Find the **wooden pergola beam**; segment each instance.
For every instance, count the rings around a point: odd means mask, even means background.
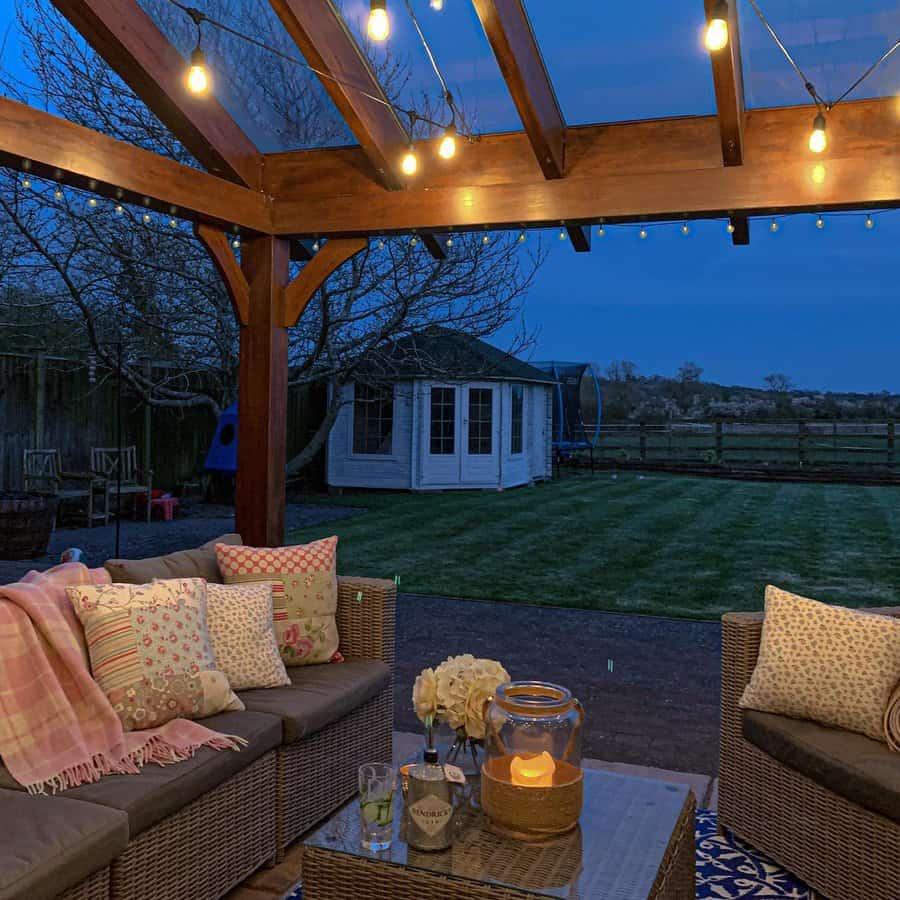
[[[197,160],[212,174],[258,190],[261,176],[261,153],[214,96],[195,97],[184,86],[186,61],[135,0],[51,0],[54,4],[99,54]]]
[[[370,65],[349,30],[340,12],[331,0],[268,0],[310,66],[325,74],[319,76],[321,83],[356,138],[382,185],[393,191],[405,186],[399,167],[401,156],[408,140],[408,135]]]
[[[447,258],[445,246],[440,239],[435,235],[430,233],[426,233],[422,235],[422,243],[428,251],[432,258],[439,261]]]
[[[566,229],[568,236],[573,248],[576,252],[589,252],[591,249],[591,230],[589,226],[568,226]]]
[[[725,166],[742,165],[744,156],[743,135],[745,111],[737,7],[737,0],[732,0],[728,4],[729,41],[724,48],[710,53],[722,150],[722,158]],[[710,15],[717,0],[704,0],[706,16]]]
[[[247,280],[233,252],[227,235],[219,229],[199,222],[194,229],[195,235],[205,247],[226,287],[238,325],[249,325],[250,289]]]
[[[833,109],[829,117],[829,143],[826,152],[814,158],[806,147],[812,107],[751,110],[746,114],[744,165],[722,167],[718,119],[714,116],[650,121],[569,129],[567,139],[568,175],[565,179],[546,180],[530,153],[526,134],[490,135],[467,147],[455,164],[434,173],[419,189],[396,193],[380,191],[359,174],[352,149],[304,151],[267,158],[267,188],[278,197],[274,211],[275,233],[301,236],[311,234],[340,236],[476,229],[588,224],[602,218],[607,222],[781,213],[815,209],[867,208],[900,206],[900,125],[894,99],[847,102]]]
[[[474,0],[474,5],[531,144],[536,158],[546,178],[551,179],[561,178],[565,173],[565,122],[528,16],[523,0]]]
[[[34,174],[141,206],[146,198],[158,211],[167,212],[175,206],[177,216],[230,229],[235,225],[250,232],[271,232],[271,207],[265,195],[206,173],[7,98],[0,98],[0,164],[22,170],[27,162]]]

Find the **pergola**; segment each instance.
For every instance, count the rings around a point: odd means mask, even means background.
[[[136,204],[151,203],[191,220],[226,283],[240,327],[239,436],[237,527],[249,544],[279,545],[284,535],[288,327],[295,324],[318,287],[373,236],[417,232],[435,257],[442,253],[437,231],[565,226],[577,251],[590,250],[590,224],[731,216],[734,243],[748,243],[748,216],[900,206],[900,100],[892,98],[843,102],[828,114],[829,148],[815,158],[805,149],[815,106],[745,110],[736,6],[729,3],[729,44],[711,56],[717,115],[570,127],[565,122],[522,0],[472,0],[525,130],[484,136],[460,157],[409,180],[401,173],[400,160],[409,137],[333,0],[268,0],[356,138],[359,146],[263,154],[215,97],[196,98],[183,87],[186,62],[136,0],[52,0],[73,25],[207,170],[189,167],[9,99],[0,99],[0,163]],[[299,238],[328,239],[290,282],[291,253]],[[237,226],[244,236],[239,265],[225,232]],[[704,0],[708,16],[716,0]]]

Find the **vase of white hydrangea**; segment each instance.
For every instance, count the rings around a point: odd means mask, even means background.
[[[450,657],[435,668],[426,668],[416,679],[412,696],[415,712],[427,730],[429,745],[434,746],[436,727],[444,726],[452,737],[441,760],[456,765],[468,774],[478,773],[480,766],[480,753],[485,738],[485,725],[483,715],[487,700],[491,698],[499,685],[510,681],[509,674],[499,662],[488,659],[477,659],[469,653],[454,657]]]

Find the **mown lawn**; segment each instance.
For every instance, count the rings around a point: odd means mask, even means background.
[[[679,476],[620,474],[615,479],[607,472],[595,475],[565,475],[561,481],[505,492],[449,492],[441,494],[362,494],[324,502],[366,507],[367,512],[342,522],[294,531],[288,540],[300,543],[335,532],[340,536],[339,567],[343,573],[401,578],[401,590],[429,594],[697,618],[715,618],[725,611],[760,609],[767,582],[816,598],[855,606],[900,604],[900,488],[809,484],[753,483]]]

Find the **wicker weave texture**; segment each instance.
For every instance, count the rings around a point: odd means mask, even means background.
[[[762,615],[730,614],[723,617],[723,660],[718,823],[769,855],[830,900],[896,900],[900,895],[900,826],[850,802],[777,761],[742,737],[742,711],[737,704],[756,664],[762,629]]]
[[[339,808],[358,792],[358,766],[373,761],[391,762],[392,756],[392,689],[388,687],[349,715],[308,738],[278,750],[278,773],[279,853],[296,838]]]
[[[106,866],[59,895],[58,900],[108,900],[110,889],[110,869]]]
[[[396,586],[393,581],[355,577],[339,577],[338,582],[338,603],[336,620],[340,641],[340,649],[345,656],[382,660],[393,668],[395,657],[395,644]]]
[[[137,837],[112,864],[111,898],[125,900],[215,900],[276,855],[276,752],[272,751],[227,781]]]
[[[650,896],[650,900],[694,900],[696,895],[695,800],[693,792],[689,790],[684,806],[669,843]]]

